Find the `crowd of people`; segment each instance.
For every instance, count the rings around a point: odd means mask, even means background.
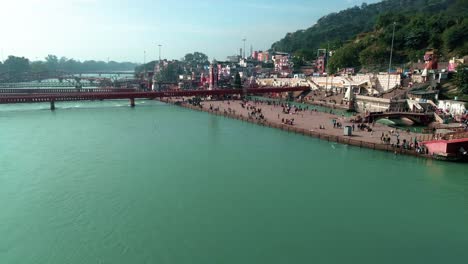
[[[334,128],[336,128],[340,129],[344,126],[343,125],[340,121],[339,123],[336,119],[333,119],[332,122]],[[354,124],[353,126],[353,132],[354,130]]]
[[[219,105],[218,107],[214,107],[211,103],[209,107],[210,111],[213,111],[218,112],[219,110]]]
[[[289,103],[275,101],[259,100],[254,99],[238,101],[242,110],[240,114],[258,122],[266,122],[267,118],[272,118],[271,114],[274,113],[276,121],[270,120],[276,122],[289,126],[294,126],[299,122],[302,126],[301,120],[306,114],[311,115],[319,110],[309,106],[302,106]],[[405,130],[393,129],[391,130],[382,132],[379,143],[391,146],[397,151],[398,149],[405,150],[412,150],[418,153],[426,154],[428,150],[414,138],[408,139],[410,130]],[[347,123],[343,113],[340,117],[335,114],[335,118],[330,118],[330,125],[335,129],[341,129],[345,126],[349,125],[353,132],[358,131],[357,137],[370,137],[364,134],[368,133],[372,139],[374,133],[383,130],[378,129],[374,129],[375,123],[364,123],[352,122],[351,118]],[[232,106],[233,102],[227,101],[225,107],[215,104],[209,104],[209,109],[214,112],[222,110],[225,115],[230,114],[236,114],[235,109],[239,110],[238,105]],[[318,129],[326,130],[326,123],[317,123]],[[405,133],[405,131],[409,134],[400,137],[400,133]],[[330,133],[336,134],[335,131]],[[328,114],[328,109],[326,113]]]
[[[242,101],[241,103],[241,107],[248,110],[248,117],[252,119],[256,119],[257,120],[262,121],[266,120],[265,117],[262,112],[262,109],[258,106],[250,104],[248,101]]]
[[[294,118],[290,119],[286,119],[282,118],[282,123],[284,124],[293,126],[294,124]]]

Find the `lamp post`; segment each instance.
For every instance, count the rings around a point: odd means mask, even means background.
[[[245,52],[246,46],[246,40],[248,39],[244,38],[242,40],[244,44],[243,55],[244,59],[246,56],[246,50]]]
[[[390,87],[390,75],[392,64],[393,48],[394,44],[394,40],[395,30],[396,22],[393,22],[393,29],[391,45],[391,49],[389,63],[388,76],[388,80],[387,89],[391,88]]]
[[[159,52],[159,63],[161,60],[161,49],[162,45],[160,44],[158,44]]]

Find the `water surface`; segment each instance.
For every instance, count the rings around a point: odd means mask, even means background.
[[[468,257],[468,174],[466,165],[438,162],[344,146],[238,121],[150,101],[138,101],[135,109],[128,108],[128,101],[58,103],[56,112],[48,111],[49,104],[0,105],[0,263],[44,264],[83,263],[382,263],[464,263]]]

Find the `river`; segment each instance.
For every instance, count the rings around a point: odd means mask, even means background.
[[[127,101],[57,103],[57,111],[51,112],[48,104],[0,105],[0,263],[42,264],[87,263],[328,263],[464,263],[468,257],[468,165],[438,162],[330,143],[307,137],[152,101],[139,101],[134,109],[128,107]]]

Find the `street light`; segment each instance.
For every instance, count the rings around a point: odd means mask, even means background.
[[[394,44],[394,40],[395,30],[396,22],[393,22],[393,31],[392,35],[391,48],[389,64],[388,75],[388,80],[387,89],[391,88],[390,87],[390,75],[392,63],[393,49]]]
[[[245,52],[246,46],[246,40],[248,39],[244,38],[242,40],[244,44],[243,56],[245,59],[246,55],[245,56],[246,52],[246,50]]]
[[[160,44],[158,44],[159,52],[159,63],[161,60],[161,49],[162,45]]]

